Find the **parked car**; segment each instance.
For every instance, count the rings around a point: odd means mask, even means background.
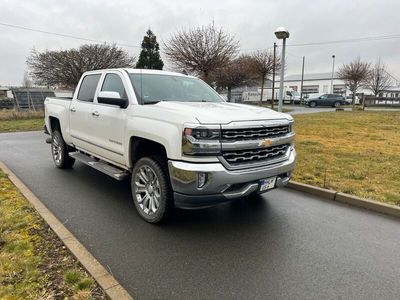
[[[140,216],[149,223],[157,223],[164,219],[173,207],[188,208],[202,208],[250,195],[256,195],[287,184],[295,163],[296,154],[293,144],[295,134],[293,130],[293,118],[289,115],[264,108],[226,102],[209,86],[198,78],[176,73],[153,70],[123,69],[112,69],[86,72],[82,76],[74,94],[71,99],[50,97],[45,99],[45,130],[52,136],[45,141],[51,144],[51,152],[55,166],[59,168],[71,168],[77,160],[118,180],[130,178],[133,201]]]
[[[323,95],[316,97],[310,97],[305,100],[305,104],[309,106],[309,107],[324,106],[340,107],[340,105],[344,105],[348,104],[343,96],[339,94],[323,94]]]

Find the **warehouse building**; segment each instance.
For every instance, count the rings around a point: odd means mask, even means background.
[[[316,73],[312,74],[304,74],[303,83],[303,95],[325,93],[332,93],[331,88],[332,73]],[[286,88],[296,91],[301,92],[301,81],[302,77],[300,73],[300,75],[291,75],[285,76],[284,84]],[[345,83],[343,80],[339,79],[336,73],[334,73],[333,80],[333,93],[345,95],[347,91]],[[279,82],[280,81],[276,82],[276,87],[279,88]]]

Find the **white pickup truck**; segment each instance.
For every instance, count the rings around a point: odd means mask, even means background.
[[[51,152],[55,165],[59,168],[71,168],[76,160],[84,163],[118,180],[130,178],[133,199],[138,212],[147,222],[156,223],[164,219],[173,207],[186,208],[197,208],[206,207],[246,196],[259,194],[274,188],[286,185],[290,178],[295,162],[293,120],[290,115],[255,106],[227,103],[208,85],[196,77],[164,71],[129,69],[111,69],[87,72],[83,74],[72,98],[46,98],[45,103],[45,132],[52,136],[46,140],[51,144]]]

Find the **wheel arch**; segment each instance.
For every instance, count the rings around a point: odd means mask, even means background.
[[[137,136],[132,136],[129,141],[129,159],[130,167],[133,167],[138,160],[143,157],[149,157],[154,156],[159,157],[162,161],[166,163],[168,158],[166,147],[162,144],[158,142],[152,140]]]
[[[49,122],[50,128],[48,128],[49,132],[51,133],[55,130],[59,130],[62,135],[60,121],[57,117],[51,116],[49,116]]]

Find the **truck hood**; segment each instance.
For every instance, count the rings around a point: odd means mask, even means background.
[[[222,102],[218,103],[214,102],[185,102],[163,101],[154,105],[164,110],[182,113],[188,116],[194,116],[201,124],[226,124],[237,121],[246,121],[278,119],[285,119],[292,120],[292,118],[289,114],[275,112],[274,110],[250,105]]]

